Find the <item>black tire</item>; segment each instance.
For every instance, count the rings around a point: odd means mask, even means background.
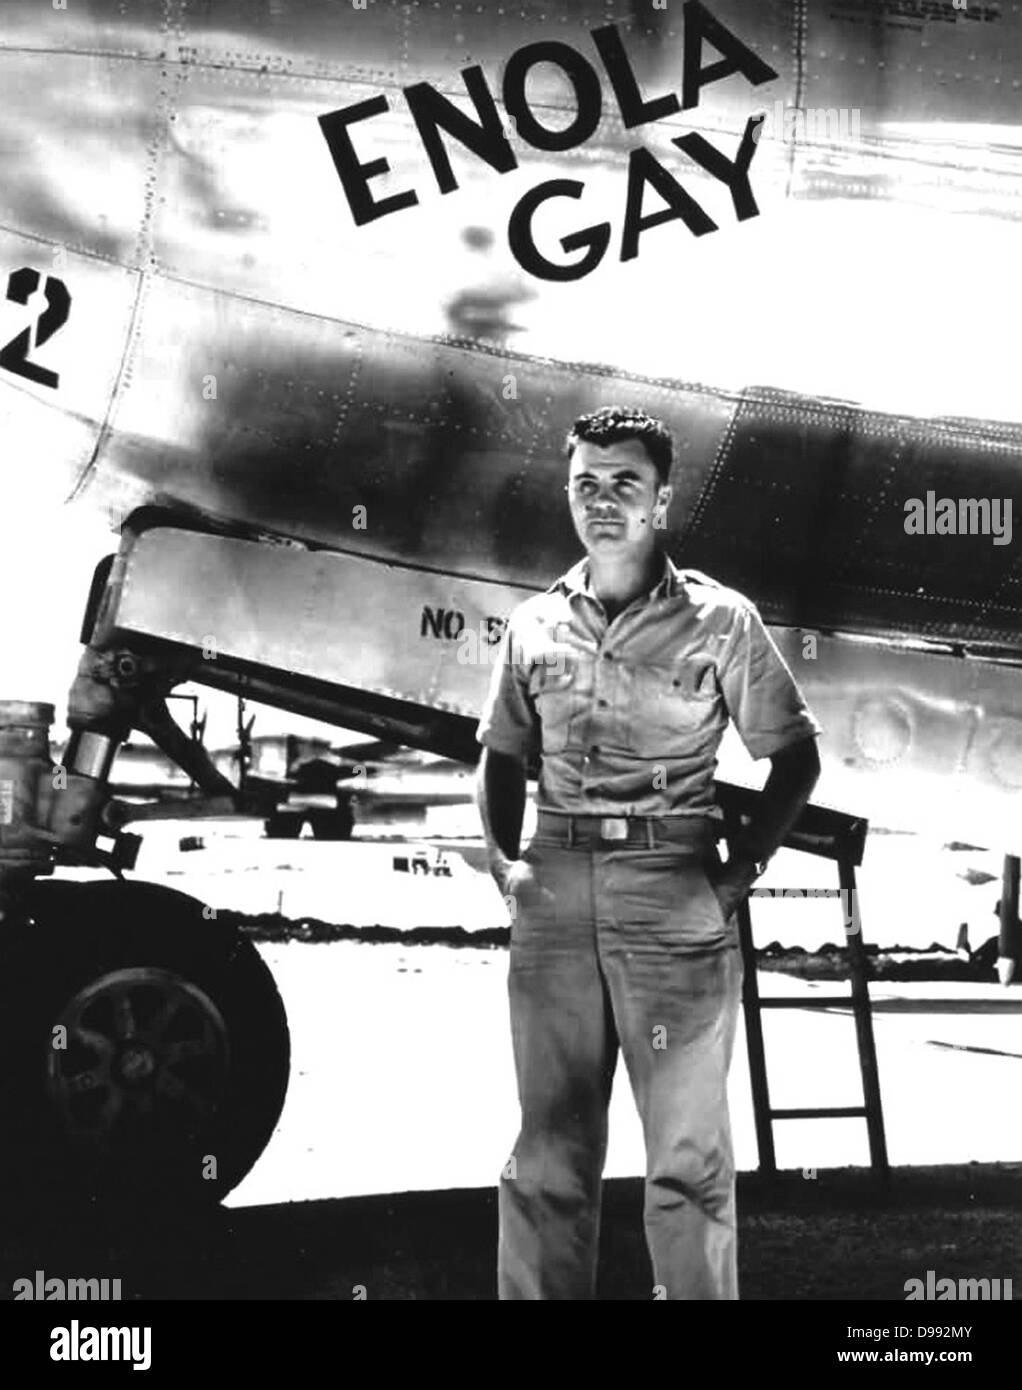
[[[354,825],[354,815],[350,808],[346,807],[336,810],[310,812],[309,819],[314,836],[317,840],[342,841],[350,839]]]
[[[304,815],[293,813],[278,813],[271,814],[264,822],[264,831],[267,838],[295,839],[300,837],[305,820]]]
[[[212,1206],[238,1184],[259,1158],[281,1114],[288,1083],[290,1048],[286,1017],[273,978],[251,943],[223,924],[204,918],[202,905],[184,895],[153,885],[119,882],[78,884],[34,883],[24,911],[0,930],[0,1200],[48,1208],[94,1203],[106,1208],[163,1211]]]

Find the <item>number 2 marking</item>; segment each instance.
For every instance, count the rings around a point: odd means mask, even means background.
[[[29,360],[28,354],[32,346],[32,329],[30,325],[6,344],[0,352],[0,367],[34,382],[55,389],[59,383],[59,374]],[[44,287],[47,307],[39,317],[35,329],[35,347],[41,347],[64,325],[69,316],[71,296],[63,280],[47,275]],[[40,279],[39,272],[29,267],[23,267],[9,275],[6,299],[25,306],[38,288]]]

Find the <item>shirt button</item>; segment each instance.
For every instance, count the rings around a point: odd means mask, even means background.
[[[607,699],[601,697],[598,699],[597,704],[599,708],[607,708],[609,703]]]
[[[609,651],[605,651],[603,654],[603,658],[608,661],[614,660],[613,653]]]

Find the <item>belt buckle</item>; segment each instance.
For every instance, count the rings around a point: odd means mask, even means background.
[[[628,823],[626,817],[602,817],[600,824],[600,839],[611,841],[622,841],[628,839]]]

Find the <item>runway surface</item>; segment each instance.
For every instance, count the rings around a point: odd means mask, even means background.
[[[292,1033],[292,1080],[281,1122],[259,1164],[227,1201],[235,1207],[378,1193],[493,1186],[515,1139],[517,1118],[506,996],[507,952],[500,948],[343,942],[262,942],[259,946],[282,992]],[[136,876],[176,887],[219,909],[396,928],[465,926],[470,932],[508,925],[505,908],[481,862],[481,845],[442,849],[419,842],[268,841],[255,821],[147,823]],[[871,985],[888,1152],[895,1165],[1022,1159],[1022,1122],[1015,1102],[1022,1068],[1022,985],[942,981]],[[974,947],[990,936],[999,884],[997,858],[983,851],[950,849],[917,836],[872,835],[860,875],[863,934],[867,943],[953,946],[958,922],[968,921]],[[861,1105],[862,1093],[853,1021],[846,1003],[823,1010],[767,1010],[763,1021],[772,1104],[779,1107]],[[781,1121],[774,1128],[780,1167],[836,1167],[868,1163],[865,1124],[857,1119]],[[828,941],[843,943],[843,913],[836,899],[757,899],[752,915],[757,946],[777,940],[811,950]],[[612,1104],[608,1176],[633,1176],[643,1171],[641,1135],[621,1066]],[[737,1163],[748,1171],[758,1164],[744,1038],[740,1026],[730,1088]],[[806,855],[781,852],[763,882],[769,886],[833,887],[835,865]],[[759,971],[762,994],[847,995],[847,985]]]
[[[281,990],[292,1032],[292,1080],[280,1125],[257,1167],[227,1201],[232,1207],[363,1194],[493,1186],[515,1138],[517,1114],[506,999],[506,951],[335,942],[322,945],[291,943],[260,946]],[[1022,1160],[1022,1125],[1017,1100],[1022,1073],[1022,992],[991,985],[943,983],[872,986],[875,1034],[889,1153],[894,1165]],[[862,1104],[854,1026],[847,1002],[826,1010],[773,1010],[763,1014],[771,1101],[777,1106]],[[870,1162],[863,1120],[790,1120],[776,1125],[777,1159],[781,1168],[839,1167]],[[615,1079],[607,1176],[627,1177],[644,1171],[641,1135],[622,1064]],[[743,1030],[740,1024],[729,1090],[738,1167],[753,1170],[757,1157]],[[762,993],[846,994],[846,984],[815,984],[759,972]]]

